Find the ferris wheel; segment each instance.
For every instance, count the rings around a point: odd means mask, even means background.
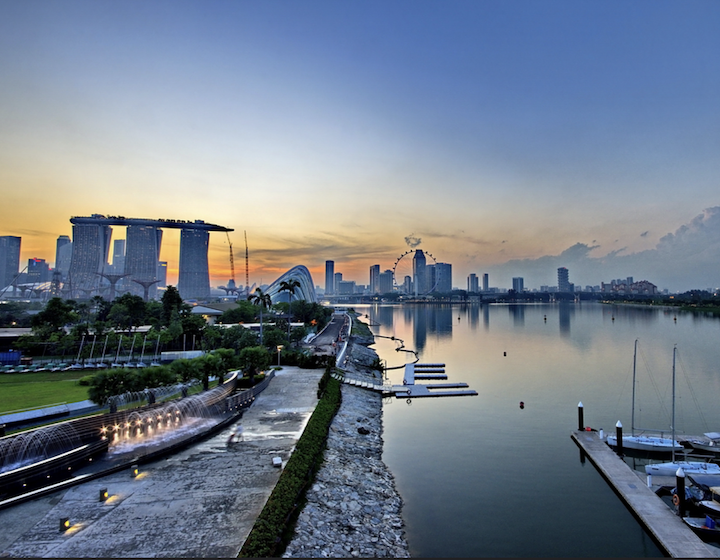
[[[420,249],[411,249],[401,254],[396,260],[393,266],[393,287],[395,291],[402,292],[409,294],[424,295],[434,291],[437,287],[440,279],[440,267],[436,266],[437,262],[433,255]],[[418,271],[418,277],[417,279],[413,269],[413,264],[416,258],[416,254],[421,265]],[[428,270],[429,265],[433,267]],[[418,285],[414,286],[417,281]]]

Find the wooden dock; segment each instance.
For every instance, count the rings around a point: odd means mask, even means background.
[[[477,392],[468,388],[467,383],[448,383],[425,385],[427,384],[418,384],[414,381],[431,379],[444,380],[448,378],[445,372],[445,364],[441,363],[425,364],[406,364],[403,379],[403,385],[395,385],[391,387],[396,398],[418,398],[460,396],[477,396]]]
[[[599,436],[597,432],[575,430],[571,433],[571,437],[634,515],[643,525],[659,546],[668,556],[676,558],[720,558],[720,549],[707,544],[700,539],[637,475]]]

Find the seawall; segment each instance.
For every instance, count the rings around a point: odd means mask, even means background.
[[[311,487],[306,493],[306,503],[295,525],[295,534],[282,557],[292,558],[326,557],[410,557],[401,515],[402,501],[395,487],[393,475],[382,460],[383,443],[382,396],[378,393],[343,383],[341,407],[331,425],[323,462]],[[377,357],[375,351],[367,347],[374,339],[351,336],[349,344],[347,360],[342,368],[354,377],[377,381],[381,379],[381,373],[369,367]]]

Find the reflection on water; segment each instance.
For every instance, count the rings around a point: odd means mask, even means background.
[[[419,350],[421,362],[445,362],[449,382],[465,382],[480,393],[477,397],[421,399],[409,406],[398,400],[385,405],[385,457],[405,502],[404,513],[412,555],[477,557],[500,556],[661,556],[658,549],[592,466],[581,457],[569,434],[577,425],[577,403],[584,402],[586,425],[607,431],[619,420],[630,426],[633,340],[639,338],[637,425],[669,428],[672,347],[679,345],[677,419],[678,430],[693,434],[720,430],[720,409],[716,405],[720,387],[720,345],[716,344],[720,321],[659,308],[603,305],[591,302],[561,302],[550,304],[480,305],[476,304],[368,306],[358,310],[380,325],[372,328],[374,333],[402,338],[408,348]],[[395,352],[393,343],[377,338],[376,349],[389,366],[404,364],[407,354]],[[392,382],[400,382],[398,371],[389,371]]]

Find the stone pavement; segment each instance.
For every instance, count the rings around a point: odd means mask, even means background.
[[[0,556],[23,557],[236,557],[278,479],[282,470],[273,466],[273,457],[280,457],[285,464],[317,403],[317,384],[324,371],[284,366],[237,423],[211,438],[164,459],[141,466],[141,474],[134,479],[129,472],[117,473],[0,511]],[[242,426],[243,441],[227,445],[231,432],[239,432]],[[59,529],[59,520],[68,516],[73,527],[63,533]],[[101,488],[107,488],[111,498],[104,502],[98,500]]]

